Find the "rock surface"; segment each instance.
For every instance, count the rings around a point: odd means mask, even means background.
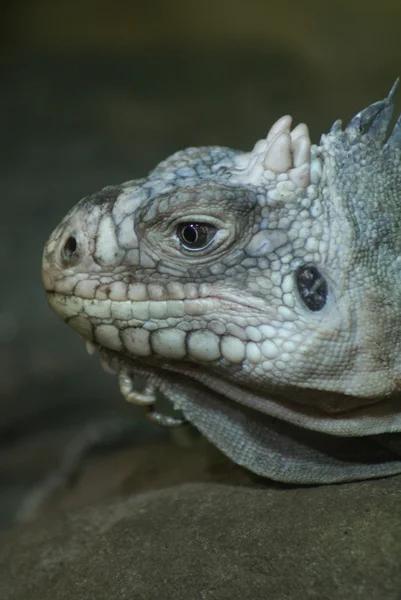
[[[184,484],[116,499],[108,503],[68,511],[52,518],[42,518],[3,534],[0,543],[0,598],[4,600],[97,599],[209,599],[329,599],[359,598],[395,600],[400,598],[401,580],[401,476],[387,479],[332,486],[295,488],[268,483],[250,487],[210,482]]]

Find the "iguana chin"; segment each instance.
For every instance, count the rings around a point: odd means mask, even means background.
[[[111,186],[81,200],[59,224],[44,247],[43,279],[50,305],[63,320],[73,327],[118,375],[121,391],[127,400],[146,406],[153,419],[171,426],[180,421],[155,411],[156,392],[161,390],[193,425],[235,462],[260,475],[291,483],[324,483],[378,477],[401,472],[401,117],[388,135],[397,81],[387,98],[359,112],[344,130],[338,120],[317,145],[311,145],[307,126],[301,123],[291,130],[291,116],[282,116],[248,154],[223,147],[190,148],[176,153],[158,165],[146,178]],[[137,375],[146,376],[148,386],[140,393],[134,388]]]

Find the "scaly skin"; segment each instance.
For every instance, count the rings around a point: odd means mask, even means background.
[[[307,125],[301,124],[291,131],[291,117],[282,117],[248,154],[221,147],[191,148],[175,154],[157,166],[147,178],[104,189],[78,203],[55,230],[44,248],[43,279],[50,304],[57,314],[89,341],[89,349],[98,348],[104,361],[119,374],[120,389],[127,399],[153,409],[158,389],[169,397],[177,409],[228,456],[258,474],[289,482],[320,483],[376,477],[401,472],[401,460],[397,457],[401,427],[401,298],[400,294],[401,272],[401,125],[399,121],[387,141],[386,134],[393,108],[395,85],[388,98],[360,112],[343,132],[339,121],[317,146],[311,146]],[[133,385],[138,374],[147,376],[148,388],[139,394]],[[176,420],[151,412],[158,421],[174,425]]]

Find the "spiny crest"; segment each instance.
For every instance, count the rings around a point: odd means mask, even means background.
[[[384,143],[394,110],[395,98],[396,92],[400,81],[398,77],[388,95],[385,99],[372,104],[365,108],[352,118],[345,130],[346,133],[352,138],[365,135],[379,142]],[[394,128],[385,145],[391,147],[401,147],[401,115]],[[329,134],[334,135],[342,131],[342,123],[340,119],[333,124]]]
[[[311,144],[308,128],[304,123],[298,125],[291,131],[292,117],[287,115],[280,118],[270,129],[266,138],[258,141],[250,152],[237,155],[234,159],[231,180],[242,184],[267,185],[286,179],[290,180],[298,189],[306,188],[311,184],[318,184],[322,171],[322,162],[319,156],[319,147]],[[394,99],[399,82],[398,78],[391,89],[388,97],[369,106],[357,114],[350,122],[344,131],[351,139],[365,135],[384,144],[394,108]],[[401,147],[401,115],[386,143],[390,147]],[[330,136],[339,134],[342,130],[342,120],[337,120],[333,125],[329,133]]]

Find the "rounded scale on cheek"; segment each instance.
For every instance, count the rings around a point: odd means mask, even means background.
[[[150,341],[153,352],[166,358],[173,359],[182,359],[187,355],[185,342],[186,334],[184,331],[174,328],[158,329],[151,333]]]
[[[187,338],[188,350],[189,355],[196,360],[208,362],[216,360],[220,357],[219,337],[211,331],[201,331],[195,331],[190,333]]]
[[[90,321],[86,317],[80,316],[75,316],[68,320],[68,324],[76,331],[80,334],[86,339],[92,340],[93,338],[92,325]]]
[[[149,296],[147,290],[147,286],[142,283],[133,283],[128,286],[128,299],[134,301],[144,301],[149,300]]]
[[[248,342],[246,346],[246,357],[249,362],[253,364],[258,364],[261,360],[262,356],[258,345],[254,342]]]
[[[99,282],[96,280],[90,280],[86,279],[78,282],[75,288],[75,294],[80,297],[84,298],[91,299],[95,297],[97,287],[99,286]]]
[[[233,336],[226,335],[222,337],[221,344],[221,352],[224,358],[231,363],[240,363],[244,360],[245,356],[245,346],[244,342]]]
[[[111,325],[98,325],[95,329],[95,337],[97,341],[100,345],[110,349],[118,351],[122,349],[122,343],[119,336],[119,330],[115,326]]]
[[[116,281],[112,283],[111,282],[110,287],[109,298],[112,300],[118,301],[122,301],[127,299],[127,284],[121,281]]]
[[[279,353],[279,349],[278,348],[272,341],[268,340],[267,340],[262,343],[261,348],[263,354],[265,358],[272,359],[277,357]]]
[[[122,333],[122,339],[126,350],[130,353],[135,356],[148,356],[152,353],[150,344],[149,340],[150,336],[150,332],[140,328],[125,328]]]

